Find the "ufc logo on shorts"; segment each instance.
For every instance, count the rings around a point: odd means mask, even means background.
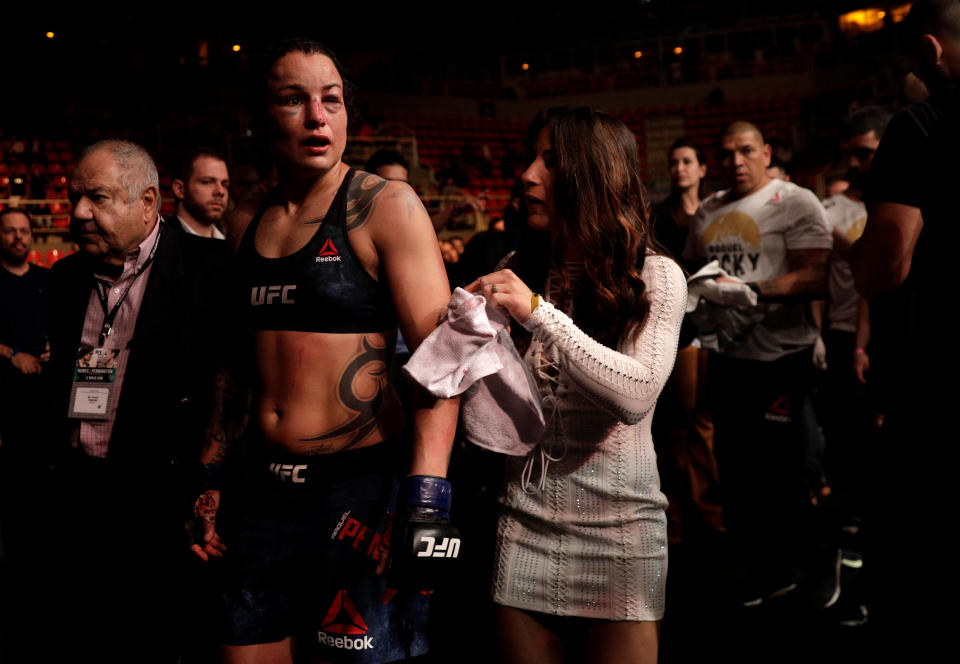
[[[255,306],[264,305],[269,305],[279,298],[282,304],[295,304],[294,300],[291,294],[296,288],[296,285],[275,285],[271,286],[252,287],[251,291],[251,305]]]
[[[422,536],[419,541],[427,543],[426,551],[417,551],[417,557],[458,558],[460,543],[460,539],[444,537],[440,544],[436,545],[435,538],[431,536]]]
[[[298,465],[271,463],[269,467],[270,472],[274,473],[281,481],[289,481],[295,483],[305,483],[306,479],[300,476],[301,472],[307,469],[307,464]]]

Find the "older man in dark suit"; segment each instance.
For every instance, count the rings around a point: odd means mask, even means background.
[[[55,534],[46,549],[57,561],[53,575],[54,630],[67,638],[72,659],[85,652],[98,661],[175,661],[182,650],[183,620],[197,604],[184,547],[184,497],[189,491],[203,438],[223,320],[219,284],[227,269],[222,243],[177,233],[160,218],[157,167],[143,148],[127,141],[102,141],[85,150],[70,180],[71,228],[81,251],[59,262],[51,274],[51,385],[52,518]]]

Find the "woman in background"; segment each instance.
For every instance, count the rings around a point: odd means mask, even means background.
[[[704,403],[707,353],[694,343],[696,331],[692,324],[686,323],[682,328],[676,364],[663,398],[657,406],[655,431],[660,452],[664,490],[671,502],[667,510],[669,538],[674,543],[723,532],[722,511],[718,495],[718,472],[713,450],[713,425]],[[667,156],[671,179],[671,194],[652,210],[655,239],[677,258],[682,254],[691,220],[696,214],[705,195],[704,180],[707,168],[702,150],[684,136],[673,143]]]

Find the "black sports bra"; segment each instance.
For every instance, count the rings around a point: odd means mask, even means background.
[[[269,199],[247,227],[236,256],[248,322],[252,330],[282,330],[336,333],[382,332],[397,327],[396,314],[388,287],[368,274],[353,252],[346,232],[346,206],[347,192],[355,170],[350,169],[317,231],[308,244],[292,255],[278,258],[265,258],[256,251],[255,240],[257,227],[264,212],[270,205]]]

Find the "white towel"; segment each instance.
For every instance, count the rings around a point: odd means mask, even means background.
[[[447,398],[463,393],[460,417],[463,432],[468,441],[489,450],[515,456],[525,456],[541,441],[545,425],[539,392],[530,373],[511,340],[507,326],[509,319],[502,310],[488,303],[482,295],[473,295],[457,287],[451,298],[446,319],[424,341],[403,368],[407,376],[435,396]]]

